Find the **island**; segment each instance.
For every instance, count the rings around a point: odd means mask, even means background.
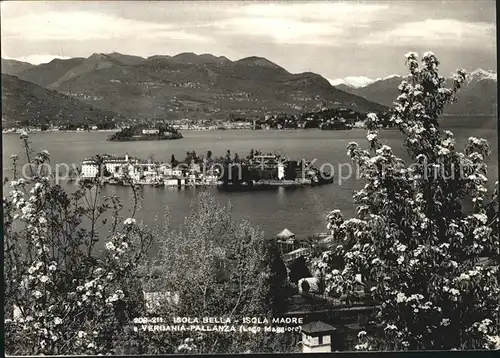
[[[276,189],[280,187],[295,188],[333,183],[333,173],[328,173],[314,166],[313,161],[299,160],[291,160],[279,154],[265,153],[252,149],[248,155],[241,156],[228,150],[225,156],[213,156],[212,151],[208,150],[206,156],[197,155],[195,151],[187,151],[185,159],[177,160],[173,154],[170,162],[158,161],[131,156],[127,154],[119,156],[108,154],[99,154],[84,160],[79,171],[79,180],[92,180],[97,179],[104,184],[126,185],[130,182],[139,185],[152,185],[158,187],[215,186],[224,191],[236,191]]]
[[[182,134],[176,129],[168,125],[160,124],[155,127],[146,127],[138,125],[134,126],[124,127],[121,131],[114,133],[108,137],[108,141],[132,141],[155,140],[168,140],[179,139],[183,138]]]

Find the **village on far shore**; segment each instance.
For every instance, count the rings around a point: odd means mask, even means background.
[[[81,123],[69,122],[62,124],[25,125],[3,126],[2,133],[19,133],[20,131],[39,132],[64,131],[79,132],[101,131],[112,132],[120,131],[130,128],[138,128],[146,130],[154,130],[159,129],[163,126],[167,126],[174,131],[196,130],[203,131],[232,130],[263,130],[276,129],[280,130],[301,129],[346,130],[357,128],[364,128],[366,113],[360,113],[350,109],[321,107],[317,111],[299,114],[291,114],[283,113],[259,115],[261,116],[231,115],[227,118],[220,119],[210,118],[201,119],[187,118],[176,119],[162,118],[139,119],[133,118],[125,120],[105,119],[100,123]],[[385,123],[390,113],[378,113]],[[6,122],[3,117],[2,122]]]

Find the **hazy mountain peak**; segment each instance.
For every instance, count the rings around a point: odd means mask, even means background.
[[[183,52],[172,57],[179,62],[183,62],[188,64],[201,65],[216,63],[230,62],[228,59],[222,56],[218,57],[214,55],[208,53],[198,54],[191,52]]]
[[[364,87],[376,81],[372,79],[364,76],[347,76],[349,77],[334,79],[329,79],[329,82],[334,86],[344,85],[353,88],[357,88]]]
[[[109,56],[103,53],[93,53],[92,55],[87,58],[90,59],[103,59],[108,57]]]
[[[278,69],[283,69],[280,66],[265,58],[256,56],[252,56],[244,58],[243,58],[235,62],[238,63],[252,65],[256,66],[273,68]]]
[[[35,66],[30,63],[11,59],[9,59],[1,58],[1,72],[6,74],[15,75],[29,68]]]
[[[192,52],[182,52],[184,53],[180,53],[173,56],[174,58],[191,57],[197,57],[198,55],[196,53]]]
[[[107,56],[107,57],[126,65],[135,65],[140,63],[146,59],[140,56],[123,54],[117,52],[113,52],[105,55]]]
[[[497,73],[490,70],[484,70],[480,68],[478,68],[470,73],[468,77],[470,81],[471,80],[476,80],[478,81],[487,79],[496,81],[497,79]]]
[[[352,88],[362,88],[367,86],[378,81],[391,79],[394,78],[400,78],[400,75],[393,74],[383,77],[374,79],[364,76],[349,76],[344,78],[332,79],[327,80],[334,86],[343,85]]]
[[[376,80],[382,80],[394,78],[401,78],[402,76],[395,74],[391,74],[393,75],[389,75],[383,78],[379,78]]]

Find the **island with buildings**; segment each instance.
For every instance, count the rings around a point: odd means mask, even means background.
[[[126,127],[122,129],[118,132],[114,133],[108,137],[108,141],[132,141],[155,140],[170,140],[183,138],[182,134],[176,129],[167,125],[161,124],[153,127],[133,126]]]
[[[328,173],[324,173],[305,160],[291,160],[279,154],[263,153],[252,149],[248,155],[241,157],[228,151],[225,156],[214,157],[210,149],[205,156],[199,156],[193,151],[187,151],[185,159],[177,160],[173,154],[169,163],[139,158],[127,155],[119,156],[107,154],[101,154],[85,159],[82,163],[79,175],[80,180],[99,178],[103,183],[122,185],[128,183],[144,185],[179,187],[216,185],[220,190],[234,191],[288,187],[294,188],[303,186],[328,184],[333,182],[333,176]]]

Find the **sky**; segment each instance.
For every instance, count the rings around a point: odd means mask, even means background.
[[[154,55],[174,55],[181,52],[208,53],[225,56],[232,60],[253,56],[265,57],[293,73],[312,71],[334,81],[347,78],[361,82],[394,74],[405,74],[404,54],[410,51],[423,52],[432,51],[439,57],[442,74],[448,75],[459,67],[470,71],[479,68],[496,71],[496,16],[495,2],[478,0],[416,1],[397,1],[302,2],[240,1],[187,1],[183,2],[95,1],[1,1],[1,43],[2,57],[37,63],[49,62],[52,58],[87,57],[94,53],[106,53],[117,52],[146,57]]]

